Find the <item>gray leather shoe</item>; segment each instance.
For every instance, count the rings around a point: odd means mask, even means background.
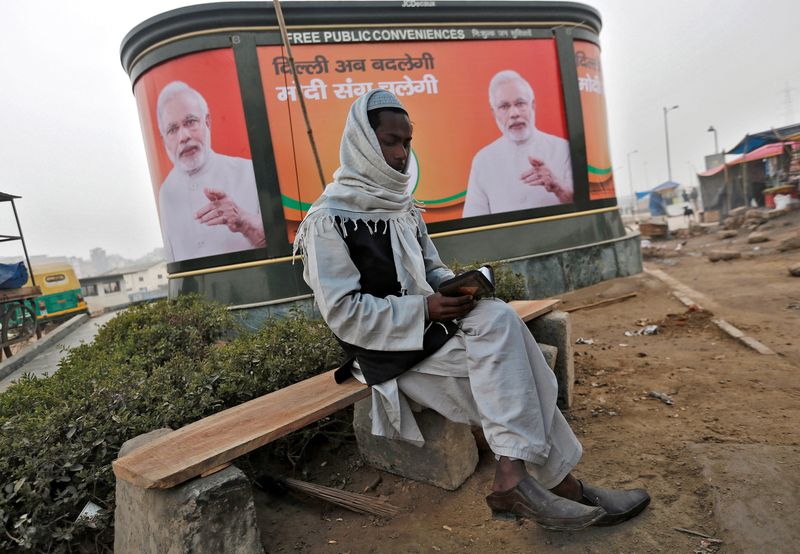
[[[595,506],[589,506],[560,497],[547,490],[531,477],[528,476],[512,489],[502,492],[494,492],[486,497],[486,501],[492,512],[493,518],[500,519],[530,518],[545,529],[563,531],[570,531],[582,529],[596,523],[604,517],[606,513],[603,508]]]
[[[647,507],[651,499],[648,493],[642,489],[620,490],[611,490],[589,485],[579,481],[582,487],[582,503],[591,506],[602,507],[607,513],[594,524],[601,526],[614,525],[635,517]]]

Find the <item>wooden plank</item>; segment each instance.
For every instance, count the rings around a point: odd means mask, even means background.
[[[144,488],[169,488],[256,449],[274,440],[337,411],[369,395],[370,389],[353,378],[340,385],[335,383],[332,370],[197,421],[153,441],[114,461],[113,467],[116,477]]]
[[[580,310],[592,308],[609,304],[614,303],[620,302],[630,298],[636,297],[639,293],[633,292],[624,295],[612,298],[601,300],[593,303],[582,305],[572,307],[564,309],[563,311],[569,313]]]
[[[560,299],[546,299],[544,300],[534,300],[512,301],[508,304],[515,310],[522,320],[526,323],[535,318],[550,312],[555,309],[557,305],[561,302]]]
[[[205,471],[200,474],[200,477],[206,477],[223,470],[230,466],[232,462],[227,462],[223,464]]]
[[[15,289],[10,289],[0,290],[0,302],[7,302],[27,299],[36,297],[41,295],[41,290],[38,286],[32,287],[23,287]]]
[[[369,388],[352,378],[341,385],[334,383],[333,370],[202,419],[157,439],[114,461],[113,468],[116,477],[144,488],[169,488],[209,471],[339,410],[369,395]],[[560,300],[535,300],[531,301],[516,301],[509,303],[525,322],[552,311]]]

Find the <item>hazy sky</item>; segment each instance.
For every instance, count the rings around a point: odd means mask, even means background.
[[[129,79],[119,62],[119,47],[124,34],[150,16],[197,2],[168,0],[125,2],[77,0],[73,2],[46,0],[35,3],[5,2],[2,8],[3,28],[0,39],[0,191],[22,195],[18,208],[30,253],[88,257],[89,249],[99,246],[132,259],[162,244],[134,99]],[[686,184],[693,176],[693,168],[703,169],[703,158],[714,151],[713,134],[706,131],[710,124],[718,129],[720,148],[731,148],[744,134],[800,122],[800,58],[797,54],[797,26],[800,19],[800,3],[796,0],[585,0],[600,11],[604,20],[601,41],[613,163],[620,194],[628,194],[627,152],[633,152],[631,166],[635,188],[643,191],[667,179],[662,107],[680,105],[669,117],[673,179]],[[7,205],[0,205],[0,234],[14,233],[13,215]],[[22,254],[16,242],[0,244],[0,256]]]

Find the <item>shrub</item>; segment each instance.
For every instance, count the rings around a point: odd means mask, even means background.
[[[188,295],[175,301],[165,301],[133,307],[119,314],[100,330],[92,343],[73,348],[59,364],[59,371],[43,379],[25,376],[0,396],[0,519],[5,531],[0,537],[0,551],[26,550],[64,552],[88,545],[107,549],[112,540],[111,517],[114,507],[114,478],[111,465],[124,441],[150,430],[167,426],[175,428],[336,366],[342,354],[327,326],[297,312],[283,320],[268,322],[260,332],[231,337],[235,321],[224,307]],[[104,509],[94,529],[76,522],[76,518],[88,500]],[[284,455],[296,452],[303,435],[275,443],[273,448]]]

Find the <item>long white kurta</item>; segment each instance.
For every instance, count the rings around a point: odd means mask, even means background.
[[[482,149],[474,156],[469,178],[463,213],[463,217],[467,217],[536,208],[557,204],[561,202],[555,194],[547,191],[543,186],[534,186],[525,184],[520,177],[531,168],[529,156],[538,159],[544,163],[561,187],[568,191],[573,191],[573,182],[569,143],[564,139],[534,129],[529,140],[521,144],[515,143],[504,135]]]
[[[498,455],[522,459],[533,464],[528,469],[545,487],[554,487],[579,462],[582,448],[556,405],[557,382],[529,330],[512,309],[500,300],[482,300],[462,321],[461,330],[437,352],[399,377],[372,387],[372,432],[377,435],[407,440],[421,446],[425,443],[411,410],[409,400],[435,410],[452,421],[481,426],[493,452]],[[425,324],[425,298],[420,295],[380,298],[360,293],[360,274],[351,259],[345,242],[333,226],[320,217],[309,226],[304,243],[304,278],[314,292],[322,316],[337,336],[352,344],[370,349],[401,350],[421,349]],[[453,274],[442,263],[420,219],[420,238],[427,280],[433,288]]]

